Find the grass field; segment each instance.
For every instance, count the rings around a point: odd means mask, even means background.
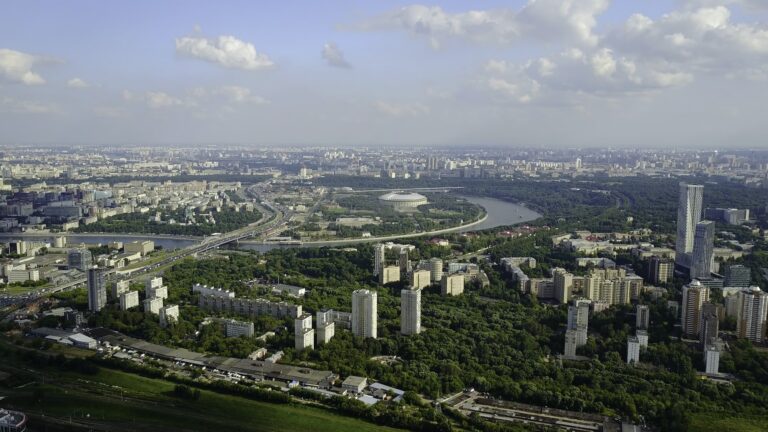
[[[764,432],[768,430],[768,416],[760,417],[730,417],[720,414],[695,414],[692,419],[689,430],[700,432]]]
[[[1,389],[0,395],[8,396],[6,403],[32,414],[32,428],[35,422],[58,423],[60,427],[72,419],[75,425],[96,430],[140,431],[156,430],[180,431],[189,430],[295,431],[373,431],[394,429],[381,427],[356,419],[335,414],[327,410],[313,407],[264,403],[203,390],[198,401],[182,400],[172,395],[174,384],[163,380],[146,378],[116,370],[102,369],[97,376],[58,373],[41,378],[45,384],[27,386],[21,389]],[[41,401],[35,402],[34,396],[41,397]]]

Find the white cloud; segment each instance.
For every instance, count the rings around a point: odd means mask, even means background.
[[[624,25],[608,34],[604,43],[619,52],[651,61],[667,62],[693,72],[724,72],[731,73],[740,70],[760,69],[768,64],[768,28],[763,24],[736,23],[732,21],[730,10],[723,5],[711,7],[690,8],[672,12],[664,15],[655,21],[647,17],[637,14],[630,18]]]
[[[228,68],[247,70],[258,70],[271,67],[275,64],[267,55],[257,52],[253,44],[243,41],[232,36],[224,36],[213,38],[207,38],[195,36],[189,36],[176,39],[175,43],[177,53],[215,63]]]
[[[131,102],[140,102],[152,109],[185,108],[204,109],[219,107],[222,102],[228,104],[242,104],[265,105],[271,103],[266,98],[252,94],[250,89],[244,87],[231,85],[210,88],[198,87],[186,91],[184,95],[177,96],[161,91],[149,91],[142,93],[135,93],[124,89],[122,95],[124,101]]]
[[[417,4],[404,7],[373,18],[356,26],[359,30],[376,30],[399,29],[407,31],[411,34],[428,37],[433,47],[438,47],[442,39],[452,37],[464,38],[478,42],[508,43],[527,38],[549,41],[562,39],[586,45],[595,45],[599,39],[593,32],[597,22],[596,17],[606,10],[610,0],[530,0],[521,10],[506,8],[491,10],[475,10],[464,12],[450,13],[438,6],[429,6]]]
[[[33,66],[44,60],[42,57],[13,50],[7,49],[0,49],[0,76],[10,81],[21,83],[27,85],[37,85],[44,84],[45,80],[38,74],[32,70]]]
[[[86,88],[91,86],[83,80],[77,77],[72,79],[67,82],[67,86],[71,88]]]
[[[420,103],[395,103],[383,101],[377,101],[375,105],[378,111],[384,114],[395,117],[417,117],[429,114],[431,109],[427,106]]]
[[[346,60],[343,53],[337,45],[333,42],[328,42],[323,45],[322,54],[321,52],[322,57],[327,63],[330,66],[341,68],[346,68],[348,69],[352,67],[350,63]]]
[[[239,86],[232,85],[228,86],[223,86],[210,89],[199,87],[190,91],[191,96],[199,99],[203,99],[219,97],[224,98],[227,102],[239,104],[245,103],[260,104],[268,104],[271,102],[262,96],[253,95],[250,89]]]
[[[42,102],[20,100],[8,97],[4,97],[0,99],[0,112],[19,114],[45,114],[56,113],[60,111],[58,107],[54,104]]]
[[[183,99],[178,97],[173,96],[165,92],[159,91],[149,91],[139,94],[124,90],[122,95],[124,100],[130,102],[141,102],[151,109],[159,109],[177,107],[191,107],[196,106],[196,102],[190,98]]]

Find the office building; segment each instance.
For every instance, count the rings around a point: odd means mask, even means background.
[[[163,306],[163,298],[152,298],[150,299],[145,299],[143,302],[143,308],[145,313],[149,313],[159,315],[160,311]]]
[[[366,338],[377,338],[377,292],[365,289],[359,289],[352,292],[352,333],[356,336]]]
[[[629,336],[627,342],[627,364],[636,364],[640,362],[640,342],[636,336]]]
[[[702,347],[706,347],[711,341],[718,338],[719,326],[720,309],[719,305],[708,302],[702,303],[701,316],[701,331],[699,337],[700,343]]]
[[[242,336],[249,337],[253,337],[255,333],[254,327],[254,323],[249,321],[247,322],[230,319],[225,321],[225,336],[228,338],[234,338]]]
[[[554,268],[552,270],[554,289],[554,296],[556,300],[562,304],[567,304],[570,300],[573,284],[574,275],[561,268]]]
[[[411,335],[421,333],[421,289],[403,289],[401,292],[401,333],[404,335]]]
[[[177,322],[179,318],[179,309],[178,305],[169,305],[160,308],[159,313],[159,319],[161,327],[167,327],[167,326]]]
[[[76,269],[80,270],[84,272],[93,266],[93,260],[91,252],[85,248],[79,249],[73,249],[68,252],[67,257],[67,261],[69,269]]]
[[[441,283],[441,295],[456,296],[462,294],[464,290],[464,276],[460,274],[448,275],[447,274],[442,276]]]
[[[113,284],[112,293],[113,298],[119,298],[121,294],[128,292],[130,289],[130,280],[120,280],[122,281],[117,281]]]
[[[383,268],[386,264],[386,246],[383,244],[375,244],[374,247],[374,268],[373,275],[378,276]]]
[[[714,222],[708,221],[702,221],[696,224],[693,249],[690,268],[690,278],[697,279],[710,278],[711,274],[713,259],[715,226]]]
[[[724,286],[729,287],[749,287],[751,283],[751,269],[743,265],[730,265],[725,268],[725,277]]]
[[[702,213],[703,189],[703,185],[692,185],[684,183],[679,183],[679,195],[677,217],[676,258],[676,264],[689,269],[694,246],[694,238],[697,223],[701,221]]]
[[[703,303],[709,301],[709,288],[702,285],[699,281],[694,279],[690,284],[683,286],[682,309],[682,314],[681,319],[682,331],[685,336],[698,338],[701,330],[701,315]]]
[[[139,306],[139,291],[127,291],[129,292],[124,292],[119,295],[119,303],[121,311],[125,311],[135,307]]]
[[[317,337],[317,345],[327,343],[335,336],[335,315],[333,310],[321,310],[316,313]]]
[[[431,258],[428,263],[429,269],[431,274],[430,276],[432,282],[438,282],[442,280],[443,274],[443,261],[438,258]]]
[[[646,305],[637,305],[636,310],[636,329],[641,330],[649,330],[650,312],[649,307]]]
[[[93,267],[87,270],[88,302],[90,311],[97,312],[101,310],[106,304],[107,297],[105,277],[104,270],[97,267]]]
[[[381,269],[379,276],[379,282],[383,285],[390,283],[396,282],[400,282],[400,268],[397,266],[386,266]]]
[[[746,338],[756,343],[762,343],[766,337],[766,322],[768,319],[768,293],[762,291],[757,287],[752,287],[742,291],[739,295],[739,315],[737,318],[737,333],[740,338]]]
[[[300,351],[308,349],[310,350],[314,349],[314,341],[315,333],[312,327],[312,315],[308,313],[304,313],[294,320],[295,328],[295,347],[296,351]]]
[[[123,249],[125,253],[130,254],[140,254],[142,257],[147,255],[154,250],[154,242],[149,240],[144,241],[136,241],[125,243]]]
[[[652,256],[649,261],[649,280],[655,284],[665,284],[672,281],[674,274],[674,263],[671,259],[654,256]]]
[[[412,289],[421,289],[430,286],[431,282],[431,274],[430,270],[422,269],[413,271],[410,278],[411,284],[410,284]]]

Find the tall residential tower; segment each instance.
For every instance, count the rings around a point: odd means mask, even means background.
[[[679,196],[677,220],[676,259],[676,264],[686,268],[690,268],[691,256],[693,252],[696,224],[701,221],[702,213],[703,189],[703,185],[692,185],[684,183],[680,183],[679,188]]]

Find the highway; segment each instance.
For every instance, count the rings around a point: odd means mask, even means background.
[[[265,239],[274,236],[284,230],[293,213],[284,210],[281,206],[264,201],[259,202],[259,196],[257,192],[257,184],[247,189],[249,195],[256,199],[255,207],[263,215],[260,220],[242,228],[218,236],[205,238],[201,242],[176,251],[162,260],[129,270],[111,269],[106,270],[106,275],[117,280],[130,280],[147,274],[157,269],[189,256],[194,256],[220,247],[226,244],[249,238]],[[63,284],[38,290],[25,297],[19,297],[17,302],[10,303],[23,307],[36,301],[49,294],[67,290],[86,284],[87,276],[83,276]],[[14,314],[12,313],[5,317],[7,321]]]

